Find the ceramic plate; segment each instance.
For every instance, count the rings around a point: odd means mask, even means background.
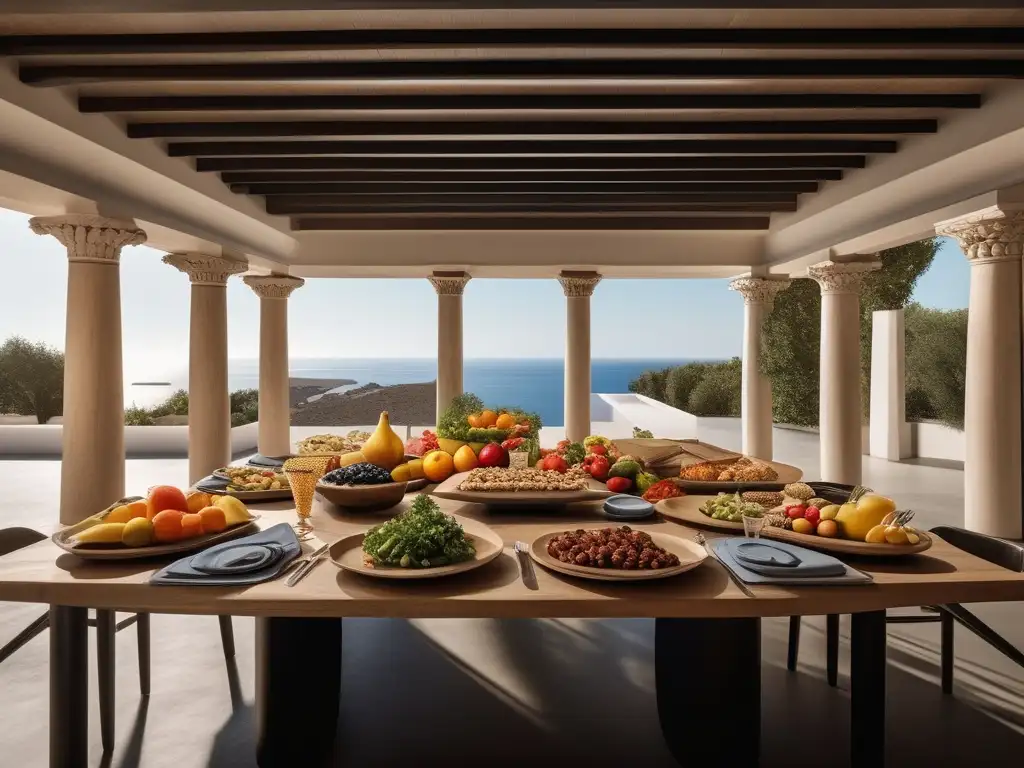
[[[586,490],[569,491],[462,491],[458,489],[459,484],[468,477],[468,473],[456,473],[439,485],[430,493],[439,497],[467,502],[505,506],[533,506],[556,505],[607,498],[611,493],[604,484],[592,479],[588,480],[589,486]]]
[[[249,521],[232,527],[219,533],[206,535],[182,541],[141,547],[130,547],[112,544],[91,544],[72,546],[68,541],[75,533],[88,527],[85,521],[63,529],[53,534],[52,541],[60,548],[83,559],[106,560],[121,560],[151,558],[185,554],[200,550],[224,541],[257,532],[259,515],[253,515]]]
[[[780,489],[783,485],[800,481],[803,476],[802,470],[795,466],[757,459],[759,463],[766,464],[774,469],[778,475],[776,481],[697,481],[680,478],[674,478],[679,486],[691,493],[698,494],[716,494],[720,492],[733,492],[739,490],[771,490]],[[736,459],[724,459],[711,462],[721,464],[723,469],[733,463]]]
[[[629,570],[597,568],[564,563],[547,553],[547,545],[551,539],[566,531],[558,530],[543,535],[534,540],[530,547],[531,558],[539,564],[549,569],[565,574],[582,578],[603,581],[641,581],[671,577],[697,567],[707,558],[707,551],[695,542],[664,533],[648,531],[656,545],[677,556],[681,564],[675,567],[655,570]]]
[[[376,578],[411,580],[436,578],[464,572],[478,568],[500,556],[504,547],[503,541],[497,533],[482,524],[462,518],[456,517],[471,540],[476,550],[476,555],[473,559],[451,565],[417,569],[386,566],[368,566],[365,562],[362,546],[366,533],[355,534],[343,538],[331,545],[329,552],[332,561],[341,569]]]
[[[765,525],[762,529],[762,536],[830,553],[882,557],[904,556],[924,552],[932,546],[932,539],[926,534],[918,530],[921,540],[915,545],[872,544],[837,538],[826,538],[815,535],[796,533],[790,530]],[[693,495],[663,500],[657,503],[656,511],[663,516],[682,523],[742,535],[743,523],[715,520],[699,511],[699,507],[710,497]]]

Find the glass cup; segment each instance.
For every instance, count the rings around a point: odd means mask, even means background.
[[[316,470],[309,468],[290,467],[285,469],[292,492],[299,521],[295,527],[298,532],[307,537],[312,530],[312,525],[308,522],[312,512],[312,505],[317,481],[321,475]]]
[[[764,526],[766,521],[763,516],[753,516],[743,515],[743,519],[744,533],[747,538],[759,539],[761,531]]]

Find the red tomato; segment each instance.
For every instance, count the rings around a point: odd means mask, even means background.
[[[607,449],[603,444],[596,443],[589,446],[588,451],[589,453],[599,455],[607,455]]]
[[[550,471],[556,471],[560,473],[564,473],[568,471],[568,466],[565,460],[560,456],[556,454],[551,454],[543,459],[541,467],[542,469]]]
[[[628,478],[624,477],[612,477],[607,480],[606,485],[607,488],[614,493],[624,493],[628,492],[632,485],[632,481]]]

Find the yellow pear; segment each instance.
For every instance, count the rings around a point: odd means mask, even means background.
[[[886,516],[893,512],[896,504],[890,499],[876,494],[866,494],[855,503],[849,502],[842,505],[836,515],[835,519],[840,525],[844,538],[859,541],[865,541],[869,531],[882,523]]]
[[[404,458],[404,444],[400,437],[391,429],[389,420],[388,411],[381,412],[377,427],[363,446],[361,451],[367,462],[374,464],[390,471],[401,463]]]
[[[243,523],[250,520],[250,513],[244,504],[234,496],[226,495],[217,497],[213,505],[224,511],[226,523],[229,527]]]

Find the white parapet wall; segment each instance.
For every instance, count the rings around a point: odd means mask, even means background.
[[[36,424],[0,424],[0,455],[21,456],[60,457],[62,453],[62,426],[53,424],[40,425]],[[126,426],[125,431],[125,449],[128,458],[137,458],[163,456],[186,456],[188,452],[188,426]],[[230,429],[232,455],[256,450],[258,429],[257,422]]]
[[[962,462],[965,458],[965,435],[963,431],[935,422],[918,422],[909,424],[911,435],[911,455],[916,457],[939,459]]]
[[[895,461],[911,456],[911,441],[910,430],[905,419],[905,338],[904,309],[872,312],[869,448],[869,454],[874,457]]]

